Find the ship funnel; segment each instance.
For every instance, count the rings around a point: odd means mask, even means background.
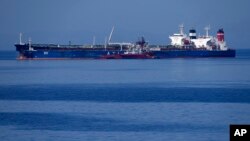
[[[196,32],[196,30],[194,29],[190,29],[189,31],[189,35],[190,39],[197,39]]]
[[[223,42],[224,42],[224,33],[223,29],[219,29],[217,33],[217,37],[218,41]]]

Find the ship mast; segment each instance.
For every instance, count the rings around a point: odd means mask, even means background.
[[[22,45],[23,44],[22,41],[22,33],[20,33],[19,36],[19,44]]]
[[[93,36],[93,42],[92,47],[95,46],[95,36]]]
[[[105,45],[104,43],[105,50],[106,52],[107,44],[107,37],[105,37]]]
[[[183,35],[184,35],[184,25],[182,24],[180,25],[179,26],[180,34]]]
[[[210,37],[209,36],[210,25],[209,25],[204,28],[206,33],[206,38]]]
[[[31,45],[31,38],[29,38],[29,50],[32,50]]]
[[[22,42],[22,37],[23,35],[20,31],[19,36],[19,44],[21,45],[25,44]]]

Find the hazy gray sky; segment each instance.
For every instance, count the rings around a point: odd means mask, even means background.
[[[197,33],[204,34],[204,27],[210,23],[211,29],[210,34],[215,35],[218,28],[224,28],[225,32],[225,37],[230,47],[235,48],[249,48],[248,44],[250,37],[250,0],[195,0],[108,0],[0,0],[0,50],[14,50],[14,43],[18,43],[19,32],[24,33],[24,40],[27,41],[28,37],[32,37],[32,42],[41,43],[55,43],[68,44],[68,41],[72,41],[73,44],[84,44],[91,43],[94,35],[97,43],[103,43],[105,38],[109,33],[113,25],[116,27],[113,35],[113,41],[121,41],[132,42],[136,41],[139,36],[143,35],[150,44],[166,44],[170,43],[168,36],[178,31],[178,25],[182,23],[185,25],[185,31],[192,27],[196,28]]]

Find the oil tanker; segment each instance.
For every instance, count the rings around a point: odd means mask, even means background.
[[[189,31],[189,35],[184,34],[184,26],[180,24],[179,29],[179,33],[176,33],[169,37],[172,42],[168,45],[149,45],[142,36],[137,42],[133,43],[117,43],[111,42],[111,38],[114,30],[114,27],[113,27],[109,36],[108,40],[105,40],[105,43],[101,45],[96,45],[93,41],[93,45],[72,45],[69,43],[68,45],[52,44],[37,44],[31,43],[31,40],[29,39],[28,43],[22,43],[22,35],[20,32],[20,40],[19,44],[15,44],[16,49],[19,53],[17,59],[23,60],[30,59],[95,59],[154,59],[177,58],[187,58],[222,57],[235,57],[236,51],[227,47],[224,36],[224,29],[219,29],[216,37],[210,36],[209,33],[210,27],[205,27],[206,34],[203,36],[196,36],[196,30],[192,28]]]

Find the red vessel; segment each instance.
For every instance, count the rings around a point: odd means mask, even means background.
[[[147,43],[145,41],[143,36],[141,39],[142,40],[137,41],[135,46],[134,46],[130,48],[125,52],[124,52],[121,54],[109,54],[109,53],[106,55],[101,56],[101,59],[154,59],[155,57],[153,53],[148,50],[144,48]]]
[[[138,53],[134,53],[126,52],[123,54],[116,54],[108,55],[110,54],[106,55],[104,55],[100,58],[103,59],[151,59],[155,58],[153,54],[149,52]]]

